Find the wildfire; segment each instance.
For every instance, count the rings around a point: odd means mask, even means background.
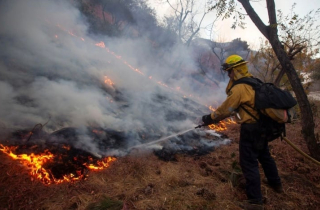
[[[114,84],[112,80],[106,76],[104,76],[104,80],[105,84],[107,84],[111,86],[111,88]]]
[[[103,41],[100,42],[95,44],[97,46],[103,48],[105,48],[105,45]]]
[[[122,61],[127,67],[136,72],[144,76],[145,76],[145,74],[137,68],[136,68],[131,65],[125,60],[121,57],[123,56],[118,55],[105,46],[105,44],[102,40],[101,42],[94,44],[97,46],[101,48],[107,49],[106,50],[107,52],[111,54],[116,58]],[[181,92],[181,88],[179,87],[174,88],[170,87],[164,83],[160,81],[154,81],[161,86],[165,87],[178,92]],[[191,97],[189,98],[194,97],[191,95],[187,96],[185,95],[184,94],[184,98]],[[153,79],[152,76],[147,77],[151,80]],[[105,83],[110,84],[110,83],[105,81]]]
[[[15,160],[19,160],[21,164],[28,168],[30,170],[29,174],[30,174],[32,178],[36,178],[46,185],[62,183],[63,182],[71,182],[82,179],[87,178],[83,172],[83,168],[86,168],[90,170],[101,170],[108,167],[111,163],[117,159],[113,157],[108,157],[98,160],[94,163],[91,163],[95,161],[89,156],[87,162],[82,163],[82,167],[77,167],[74,173],[65,174],[60,178],[56,178],[51,169],[47,169],[49,165],[54,165],[56,160],[57,161],[63,162],[62,157],[55,155],[48,150],[38,154],[33,153],[29,154],[15,154],[19,146],[5,146],[0,143],[0,150]],[[70,150],[70,146],[65,146],[61,147],[66,150]],[[72,161],[74,162],[78,159],[75,156]]]
[[[223,131],[227,130],[227,125],[231,124],[235,124],[236,122],[231,118],[228,119],[223,121],[221,121],[217,124],[212,124],[208,126],[211,129],[217,131]]]
[[[88,168],[92,170],[101,170],[105,168],[109,167],[110,163],[114,161],[116,159],[112,157],[106,157],[108,158],[104,158],[106,159],[102,161],[97,161],[97,163],[96,164],[98,165],[91,164],[89,164],[85,163],[84,165]]]
[[[219,122],[218,124],[212,124],[208,126],[210,129],[218,131],[223,131],[227,130],[227,125],[231,124],[235,124],[237,123],[233,120],[234,119],[230,117],[230,118],[224,120]],[[214,112],[216,109],[211,106],[208,107],[211,112]]]
[[[99,42],[94,45],[104,49],[110,54],[111,54],[116,58],[120,60],[128,67],[132,70],[141,75],[145,76],[145,74],[137,68],[136,68],[131,65],[125,60],[123,59],[121,55],[118,55],[114,52],[107,48],[104,42],[102,41]],[[174,91],[178,92],[183,95],[183,98],[192,98],[196,96],[190,95],[185,95],[187,94],[183,93],[180,87],[175,87],[177,88],[170,87],[162,82],[160,81],[154,81],[158,84],[163,87],[168,88]],[[64,31],[72,36],[79,38],[83,41],[85,41],[85,39],[76,35],[72,32],[71,31],[66,29],[59,24],[56,24],[57,27]],[[152,80],[152,76],[147,77],[151,80]],[[46,22],[50,23],[49,19],[48,21],[47,19]],[[57,34],[55,37],[58,38]]]

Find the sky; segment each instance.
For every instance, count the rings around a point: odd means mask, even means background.
[[[249,17],[245,19],[247,24],[245,29],[240,29],[242,28],[231,29],[232,19],[223,20],[218,22],[215,26],[214,34],[211,38],[209,33],[203,29],[200,34],[202,38],[206,38],[212,40],[225,42],[230,41],[236,38],[241,38],[241,40],[247,41],[251,48],[256,48],[259,46],[260,40],[263,36],[250,19]],[[320,7],[320,0],[275,0],[276,10],[282,10],[285,15],[289,13],[291,8],[294,3],[297,3],[294,11],[302,17],[310,12],[310,11]],[[252,5],[263,21],[266,25],[268,22],[267,16],[266,1],[251,1]],[[170,13],[170,7],[167,5],[157,3],[160,1],[149,0],[150,6],[156,9],[159,18]],[[203,22],[203,26],[209,25],[214,18],[213,14],[211,15],[207,15]]]

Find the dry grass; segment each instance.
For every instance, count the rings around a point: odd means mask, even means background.
[[[244,187],[244,181],[239,170],[238,157],[239,125],[233,125],[224,133],[233,140],[231,144],[219,147],[208,155],[200,156],[177,155],[176,162],[163,162],[151,153],[136,153],[113,162],[109,168],[98,172],[90,172],[87,180],[71,183],[56,185],[45,186],[36,180],[32,180],[25,169],[17,162],[12,160],[4,154],[0,153],[1,160],[0,167],[0,185],[1,189],[0,200],[0,209],[44,209],[48,210],[83,209],[87,210],[110,209],[165,209],[170,210],[183,209],[241,209],[240,204],[242,200],[246,198]],[[262,183],[263,194],[267,199],[265,210],[280,209],[318,209],[320,205],[320,171],[318,166],[303,157],[283,141],[277,140],[270,144],[271,151],[277,163],[280,175],[282,177],[285,193],[277,194]],[[308,153],[306,145],[301,135],[301,127],[299,121],[287,126],[287,137],[306,153]],[[319,116],[317,115],[315,120],[317,125],[316,132],[319,132]]]

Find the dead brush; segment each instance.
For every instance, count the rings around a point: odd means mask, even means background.
[[[177,155],[177,162],[166,162],[161,160],[153,154],[147,154],[117,158],[107,169],[97,172],[90,171],[88,179],[79,182],[57,185],[45,186],[35,180],[31,180],[27,173],[18,163],[11,160],[4,154],[0,154],[2,160],[0,164],[1,171],[0,176],[0,186],[3,190],[0,199],[0,209],[33,209],[60,210],[69,209],[90,210],[101,207],[108,209],[105,205],[110,205],[114,202],[119,204],[117,208],[121,206],[122,201],[122,209],[165,209],[169,210],[210,209],[214,210],[229,209],[240,210],[241,201],[247,199],[244,189],[231,182],[230,174],[236,171],[238,164],[238,142],[233,140],[230,145],[221,146],[209,154],[201,156]],[[276,140],[270,144],[270,151],[278,164],[279,172],[283,182],[285,193],[280,195],[275,193],[262,183],[263,195],[267,197],[268,201],[265,205],[265,209],[274,209],[275,205],[279,209],[317,209],[320,204],[318,199],[320,194],[319,185],[320,176],[318,167],[306,160],[292,150],[284,141]],[[288,125],[288,138],[295,142],[301,149],[307,152],[307,147],[301,135],[299,123]],[[229,137],[235,139],[239,138],[239,125],[232,130],[226,131]]]
[[[127,178],[130,177],[132,178],[133,177],[138,180],[141,181],[145,180],[145,177],[147,177],[149,172],[148,171],[149,164],[145,161],[140,158],[132,157],[127,159],[126,160],[127,166],[126,171],[125,173]]]

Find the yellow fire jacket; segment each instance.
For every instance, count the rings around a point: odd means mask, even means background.
[[[245,123],[254,123],[257,121],[245,111],[238,107],[241,105],[247,110],[254,116],[259,120],[259,113],[250,107],[254,107],[254,96],[255,92],[251,86],[246,84],[238,84],[234,86],[230,89],[234,81],[239,79],[243,77],[249,77],[253,76],[248,72],[246,64],[237,68],[233,71],[235,72],[235,77],[231,80],[230,80],[226,90],[227,94],[227,98],[215,111],[211,113],[211,118],[217,122],[226,118],[234,114],[235,114],[236,122],[240,124]]]

